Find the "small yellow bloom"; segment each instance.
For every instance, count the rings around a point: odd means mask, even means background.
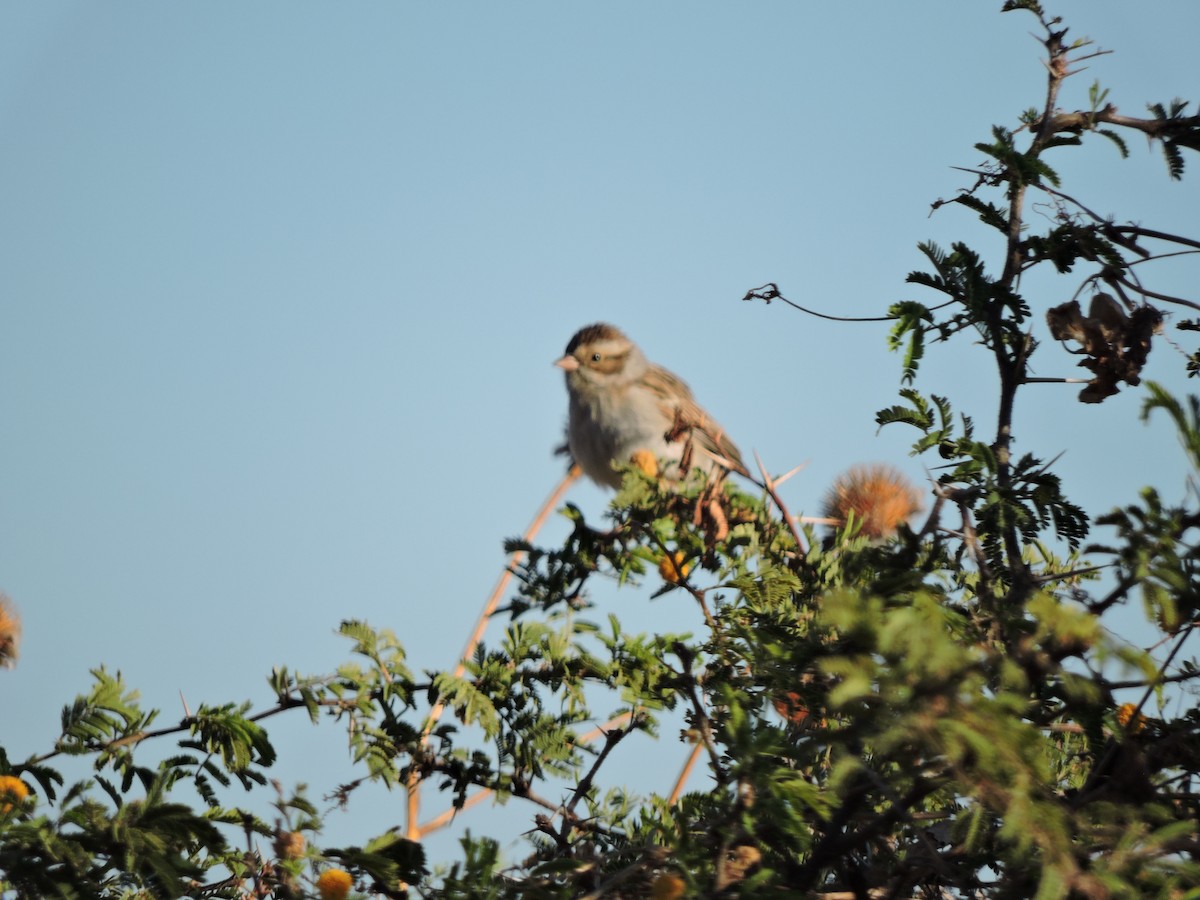
[[[1119,724],[1131,734],[1135,734],[1143,731],[1146,726],[1147,720],[1145,716],[1139,713],[1132,725],[1130,723],[1134,716],[1134,712],[1137,707],[1135,703],[1126,703],[1118,707],[1116,714]]]
[[[682,581],[690,571],[690,566],[685,562],[686,556],[682,551],[677,550],[672,554],[663,556],[659,562],[658,569],[661,577],[666,581],[674,583]]]
[[[9,813],[13,808],[14,804],[19,805],[29,796],[29,789],[21,779],[10,775],[1,775],[0,780],[0,802],[0,815]]]
[[[657,460],[653,453],[645,449],[639,449],[632,454],[629,461],[651,478],[658,476],[658,465]]]
[[[322,900],[345,900],[353,884],[353,878],[348,872],[338,869],[326,869],[319,877],[316,883],[317,888]]]

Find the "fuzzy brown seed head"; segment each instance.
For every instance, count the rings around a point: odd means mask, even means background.
[[[888,537],[920,510],[920,502],[917,490],[905,476],[891,466],[880,464],[855,465],[837,478],[825,501],[825,516],[845,521],[853,515],[855,521],[861,523],[861,534],[876,539]]]
[[[294,860],[303,857],[306,849],[306,841],[302,833],[298,832],[281,831],[276,836],[274,842],[274,848],[279,859]]]

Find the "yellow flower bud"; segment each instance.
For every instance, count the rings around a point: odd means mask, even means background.
[[[1131,722],[1134,718],[1134,712],[1138,706],[1133,703],[1126,703],[1117,708],[1116,715],[1119,724],[1131,734],[1135,734],[1144,730],[1146,726],[1147,720],[1145,716],[1138,713],[1135,720]]]
[[[690,566],[685,562],[686,556],[682,551],[677,550],[672,554],[663,556],[659,561],[658,570],[664,581],[675,583],[682,581],[689,574]]]
[[[15,805],[20,805],[29,796],[29,788],[21,779],[10,775],[2,775],[0,781],[0,815],[9,813]]]
[[[653,453],[645,449],[639,449],[632,454],[629,461],[651,478],[657,477],[659,471],[657,460]]]
[[[353,884],[353,878],[348,872],[338,869],[327,869],[317,878],[316,886],[322,900],[345,900]]]

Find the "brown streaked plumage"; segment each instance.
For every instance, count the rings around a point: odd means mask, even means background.
[[[601,484],[619,488],[620,478],[612,466],[626,463],[636,450],[649,450],[655,457],[675,463],[674,477],[683,477],[678,466],[690,446],[690,465],[719,476],[726,471],[746,472],[738,449],[714,420],[698,405],[686,383],[667,370],[649,362],[639,348],[617,328],[604,322],[582,327],[569,341],[565,355],[554,363],[565,370],[569,397],[568,446],[572,456],[590,478]]]

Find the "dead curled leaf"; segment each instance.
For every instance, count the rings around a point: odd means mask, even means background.
[[[1073,300],[1048,310],[1046,316],[1051,335],[1057,340],[1078,342],[1081,349],[1077,351],[1085,356],[1078,364],[1094,372],[1094,377],[1079,395],[1080,402],[1097,403],[1119,391],[1118,384],[1122,382],[1134,387],[1140,383],[1140,374],[1150,352],[1152,335],[1161,333],[1163,318],[1161,311],[1148,305],[1138,306],[1128,313],[1110,294],[1098,293],[1092,297],[1088,315],[1084,316],[1078,301]]]

